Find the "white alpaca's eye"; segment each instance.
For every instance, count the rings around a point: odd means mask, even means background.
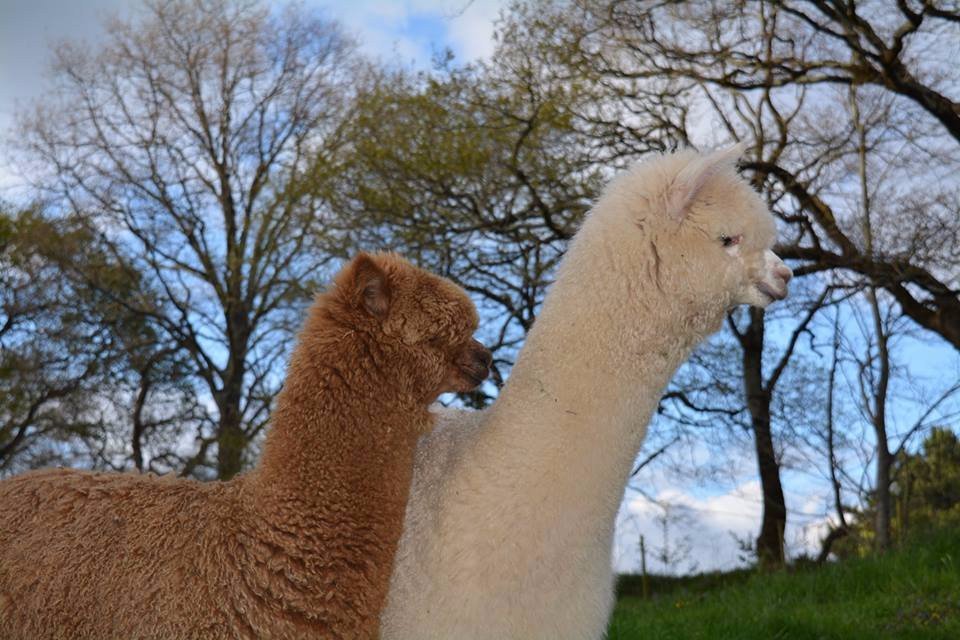
[[[742,235],[736,235],[730,236],[726,235],[722,235],[720,238],[722,245],[726,248],[734,246],[738,244],[742,241]]]

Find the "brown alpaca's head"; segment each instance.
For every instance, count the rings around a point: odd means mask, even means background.
[[[478,317],[475,307],[463,290],[448,280],[416,267],[394,253],[361,254],[345,266],[336,277],[332,295],[338,303],[335,318],[344,326],[367,333],[388,360],[392,375],[406,388],[414,390],[430,403],[441,393],[471,391],[487,378],[492,360],[489,350],[472,337],[478,326]]]

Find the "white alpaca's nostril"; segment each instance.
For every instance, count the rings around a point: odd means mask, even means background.
[[[775,271],[775,275],[784,281],[785,284],[789,282],[793,277],[793,273],[791,269],[785,265],[780,264],[782,265],[778,265]]]

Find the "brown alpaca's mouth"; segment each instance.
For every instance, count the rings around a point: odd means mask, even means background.
[[[459,370],[468,383],[474,388],[482,384],[489,374],[489,368],[483,365],[477,365],[479,366],[468,367],[464,367]]]
[[[466,358],[466,362],[460,361],[458,368],[458,372],[462,379],[469,384],[471,390],[477,387],[485,381],[490,373],[490,368],[492,364],[492,356],[489,350],[477,343],[469,352]]]

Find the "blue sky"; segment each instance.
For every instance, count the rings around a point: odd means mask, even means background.
[[[327,10],[357,36],[367,53],[403,62],[428,63],[433,52],[448,47],[463,61],[489,56],[493,49],[493,25],[499,11],[507,3],[502,0],[406,0],[399,2],[384,0],[359,0],[355,2],[312,3]]]
[[[388,61],[420,66],[428,65],[434,53],[449,47],[461,62],[489,56],[493,52],[493,25],[506,0],[361,0],[324,2],[305,0],[308,5],[322,8],[356,37],[365,53]],[[752,450],[731,453],[732,469],[728,484],[679,482],[667,472],[643,474],[644,494],[681,506],[682,517],[670,525],[673,542],[687,538],[692,548],[682,570],[694,565],[700,570],[730,567],[738,563],[738,550],[732,534],[753,539],[759,526],[761,504]],[[43,94],[49,44],[64,38],[77,38],[95,42],[101,32],[101,17],[110,12],[128,12],[137,4],[131,0],[0,0],[0,130],[8,130],[18,103],[22,105]],[[794,551],[815,548],[827,512],[826,485],[784,474],[792,520],[786,537]],[[628,491],[619,518],[620,525],[614,556],[615,566],[626,571],[637,567],[636,540],[642,532],[652,549],[663,545],[663,530],[657,519],[664,511],[635,491]],[[901,348],[908,351],[919,375],[960,376],[960,357],[940,340],[912,340]],[[3,170],[4,159],[0,155],[0,187],[12,179]],[[664,569],[654,563],[653,570]]]
[[[342,23],[347,32],[355,36],[364,51],[372,56],[404,64],[428,65],[434,52],[450,47],[458,59],[466,61],[492,54],[494,22],[501,8],[506,4],[504,0],[335,0],[331,2],[305,0],[306,5],[317,7]],[[17,105],[23,106],[43,93],[50,44],[66,38],[95,42],[102,33],[101,20],[111,14],[130,15],[139,0],[0,0],[0,131],[6,132],[12,125]],[[0,185],[4,182],[0,166]]]
[[[306,5],[318,7],[341,22],[347,30],[358,38],[364,50],[375,56],[427,64],[434,49],[449,47],[462,59],[472,59],[490,55],[493,47],[493,23],[505,1],[501,0],[335,0],[331,2],[307,0]],[[102,16],[118,12],[125,16],[137,5],[136,0],[0,0],[0,116],[7,117],[13,112],[14,100],[35,97],[42,88],[49,43],[65,38],[76,38],[94,41],[102,32],[100,26]]]

